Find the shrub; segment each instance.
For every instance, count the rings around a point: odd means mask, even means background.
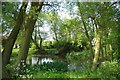
[[[111,61],[113,62],[107,61],[103,62],[102,62],[100,66],[100,72],[102,72],[104,76],[105,75],[106,77],[110,77],[114,76],[114,77],[118,75],[120,70],[120,68],[117,61]]]
[[[44,62],[43,64],[35,65],[34,64],[31,68],[29,65],[29,69],[33,71],[37,71],[35,72],[40,71],[42,71],[40,70],[45,71],[58,72],[64,72],[68,70],[68,65],[67,67],[68,64],[64,62],[50,62],[46,63]]]
[[[18,55],[19,49],[13,49],[12,54],[13,57]]]
[[[78,59],[83,58],[87,58],[89,55],[89,51],[88,50],[84,50],[81,52],[72,52],[69,54],[67,54],[68,59],[69,58]]]

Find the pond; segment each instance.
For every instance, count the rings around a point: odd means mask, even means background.
[[[54,63],[56,64],[51,66],[54,68],[56,66],[61,67],[59,66],[66,65],[67,65],[67,69],[70,71],[77,70],[82,70],[88,68],[89,68],[88,62],[89,63],[88,61],[83,61],[79,59],[80,60],[70,59],[64,58],[57,56],[43,55],[33,55],[32,57],[28,57],[27,62],[27,64],[29,64],[33,66],[36,65],[50,64],[54,64]],[[62,68],[64,68],[63,66]],[[60,65],[61,64],[63,65]]]

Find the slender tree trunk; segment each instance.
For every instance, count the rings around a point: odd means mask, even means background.
[[[85,29],[85,33],[89,41],[90,45],[89,44],[90,50],[91,60],[93,60],[94,55],[93,55],[92,42],[92,41],[88,33],[88,31],[85,23],[83,19],[82,12],[79,13],[81,13],[81,17],[84,28]]]
[[[106,60],[106,55],[107,57],[106,52],[106,46],[104,46],[104,60]]]
[[[57,38],[57,33],[54,27],[54,31],[55,39],[57,42],[58,43],[59,43],[58,36]]]
[[[56,17],[56,21],[53,26],[53,30],[55,37],[56,42],[59,44],[59,42],[57,32],[57,21],[58,21]]]
[[[96,42],[95,51],[95,55],[93,61],[92,70],[95,70],[97,67],[98,62],[100,53],[101,40],[101,39],[99,32],[96,36]]]
[[[96,39],[95,52],[92,66],[92,70],[96,70],[98,64],[99,66],[100,63],[99,59],[100,57],[101,47],[102,39],[103,31],[102,33],[103,29],[103,27],[95,18],[94,21],[96,29],[95,34]],[[98,26],[99,26],[99,27],[98,28]]]
[[[89,40],[90,44],[90,48],[91,60],[93,60],[94,54],[93,56],[94,51],[93,53],[92,43],[91,40]]]
[[[40,34],[40,31],[38,26],[36,26],[35,34],[34,38],[35,39],[31,38],[32,41],[35,45],[37,49],[42,49],[42,38]],[[37,33],[40,39],[40,42],[37,41]]]
[[[20,11],[18,15],[16,23],[10,35],[5,42],[4,49],[2,53],[2,58],[3,68],[2,66],[3,70],[2,68],[3,72],[3,78],[7,77],[9,77],[5,75],[7,75],[6,70],[6,66],[9,62],[10,64],[10,59],[13,47],[15,42],[17,38],[18,32],[19,34],[20,27],[21,27],[24,20],[25,11],[26,11],[27,4],[23,2],[22,7],[21,5]]]
[[[1,51],[3,50],[0,50],[0,80],[2,79],[2,72],[3,74],[2,70],[3,72],[2,67],[2,55]],[[2,38],[0,38],[0,49],[2,49]],[[0,27],[0,32],[2,32],[1,28]],[[0,8],[1,10],[1,6]],[[1,4],[1,3],[0,2],[0,4]]]
[[[102,41],[101,42],[101,58],[103,62],[104,60],[104,49]]]
[[[112,46],[113,45],[109,44],[109,48],[110,60],[113,60],[113,53]]]
[[[92,62],[94,56],[92,46],[92,40],[89,35],[88,32],[86,24],[83,18],[83,15],[81,10],[79,10],[81,18],[83,25],[83,26],[85,30],[86,37],[88,38],[90,45],[89,44],[90,52],[90,56]],[[78,3],[79,8],[80,6],[78,1]]]
[[[35,39],[31,38],[32,41],[35,45],[37,49],[42,50],[42,43],[43,41],[41,35],[38,33],[39,34],[40,42],[39,44],[35,38],[33,38]],[[38,29],[38,31],[39,31],[39,30]],[[36,36],[36,38],[37,38],[37,37]]]
[[[39,45],[42,50],[42,46],[43,38],[41,36],[39,26],[37,29],[40,40]]]
[[[109,53],[110,57],[109,55],[110,60],[113,60],[113,55],[112,44],[108,44],[108,47],[109,51],[108,49]],[[109,29],[108,37],[109,36],[111,36],[112,29]]]
[[[38,14],[40,11],[42,7],[43,3],[44,2],[32,2],[31,5],[30,13],[29,14],[29,18],[27,20],[27,24],[26,22],[25,29],[24,36],[22,40],[22,44],[20,50],[20,52],[18,58],[17,63],[15,67],[19,65],[18,64],[20,64],[20,66],[19,66],[21,70],[22,67],[23,69],[23,67],[26,63],[26,61],[27,57],[30,44],[30,42],[34,28],[34,26],[36,22],[38,15]],[[21,65],[21,61],[22,63],[23,61],[24,65]]]
[[[3,72],[2,67],[2,55],[0,50],[0,80],[2,79],[2,70]],[[1,45],[0,47],[1,49]],[[1,43],[1,42],[0,41],[0,43]]]
[[[37,30],[35,30],[34,42],[35,41],[37,41]]]
[[[40,41],[40,47],[42,50],[42,44],[43,40],[40,34],[39,33]]]
[[[41,49],[40,48],[38,44],[37,41],[35,41],[32,37],[31,39],[32,41],[35,45],[37,49]]]

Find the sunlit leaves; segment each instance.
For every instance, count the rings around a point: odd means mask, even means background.
[[[3,33],[11,30],[11,29],[15,23],[16,17],[17,19],[18,12],[17,11],[19,3],[13,3],[3,2],[2,5],[2,29]]]

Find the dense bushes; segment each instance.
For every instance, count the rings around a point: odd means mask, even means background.
[[[114,76],[118,76],[118,74],[120,78],[120,66],[119,66],[117,61],[111,61],[113,62],[106,61],[104,62],[102,62],[99,69],[100,69],[100,73],[101,72],[107,77]]]

